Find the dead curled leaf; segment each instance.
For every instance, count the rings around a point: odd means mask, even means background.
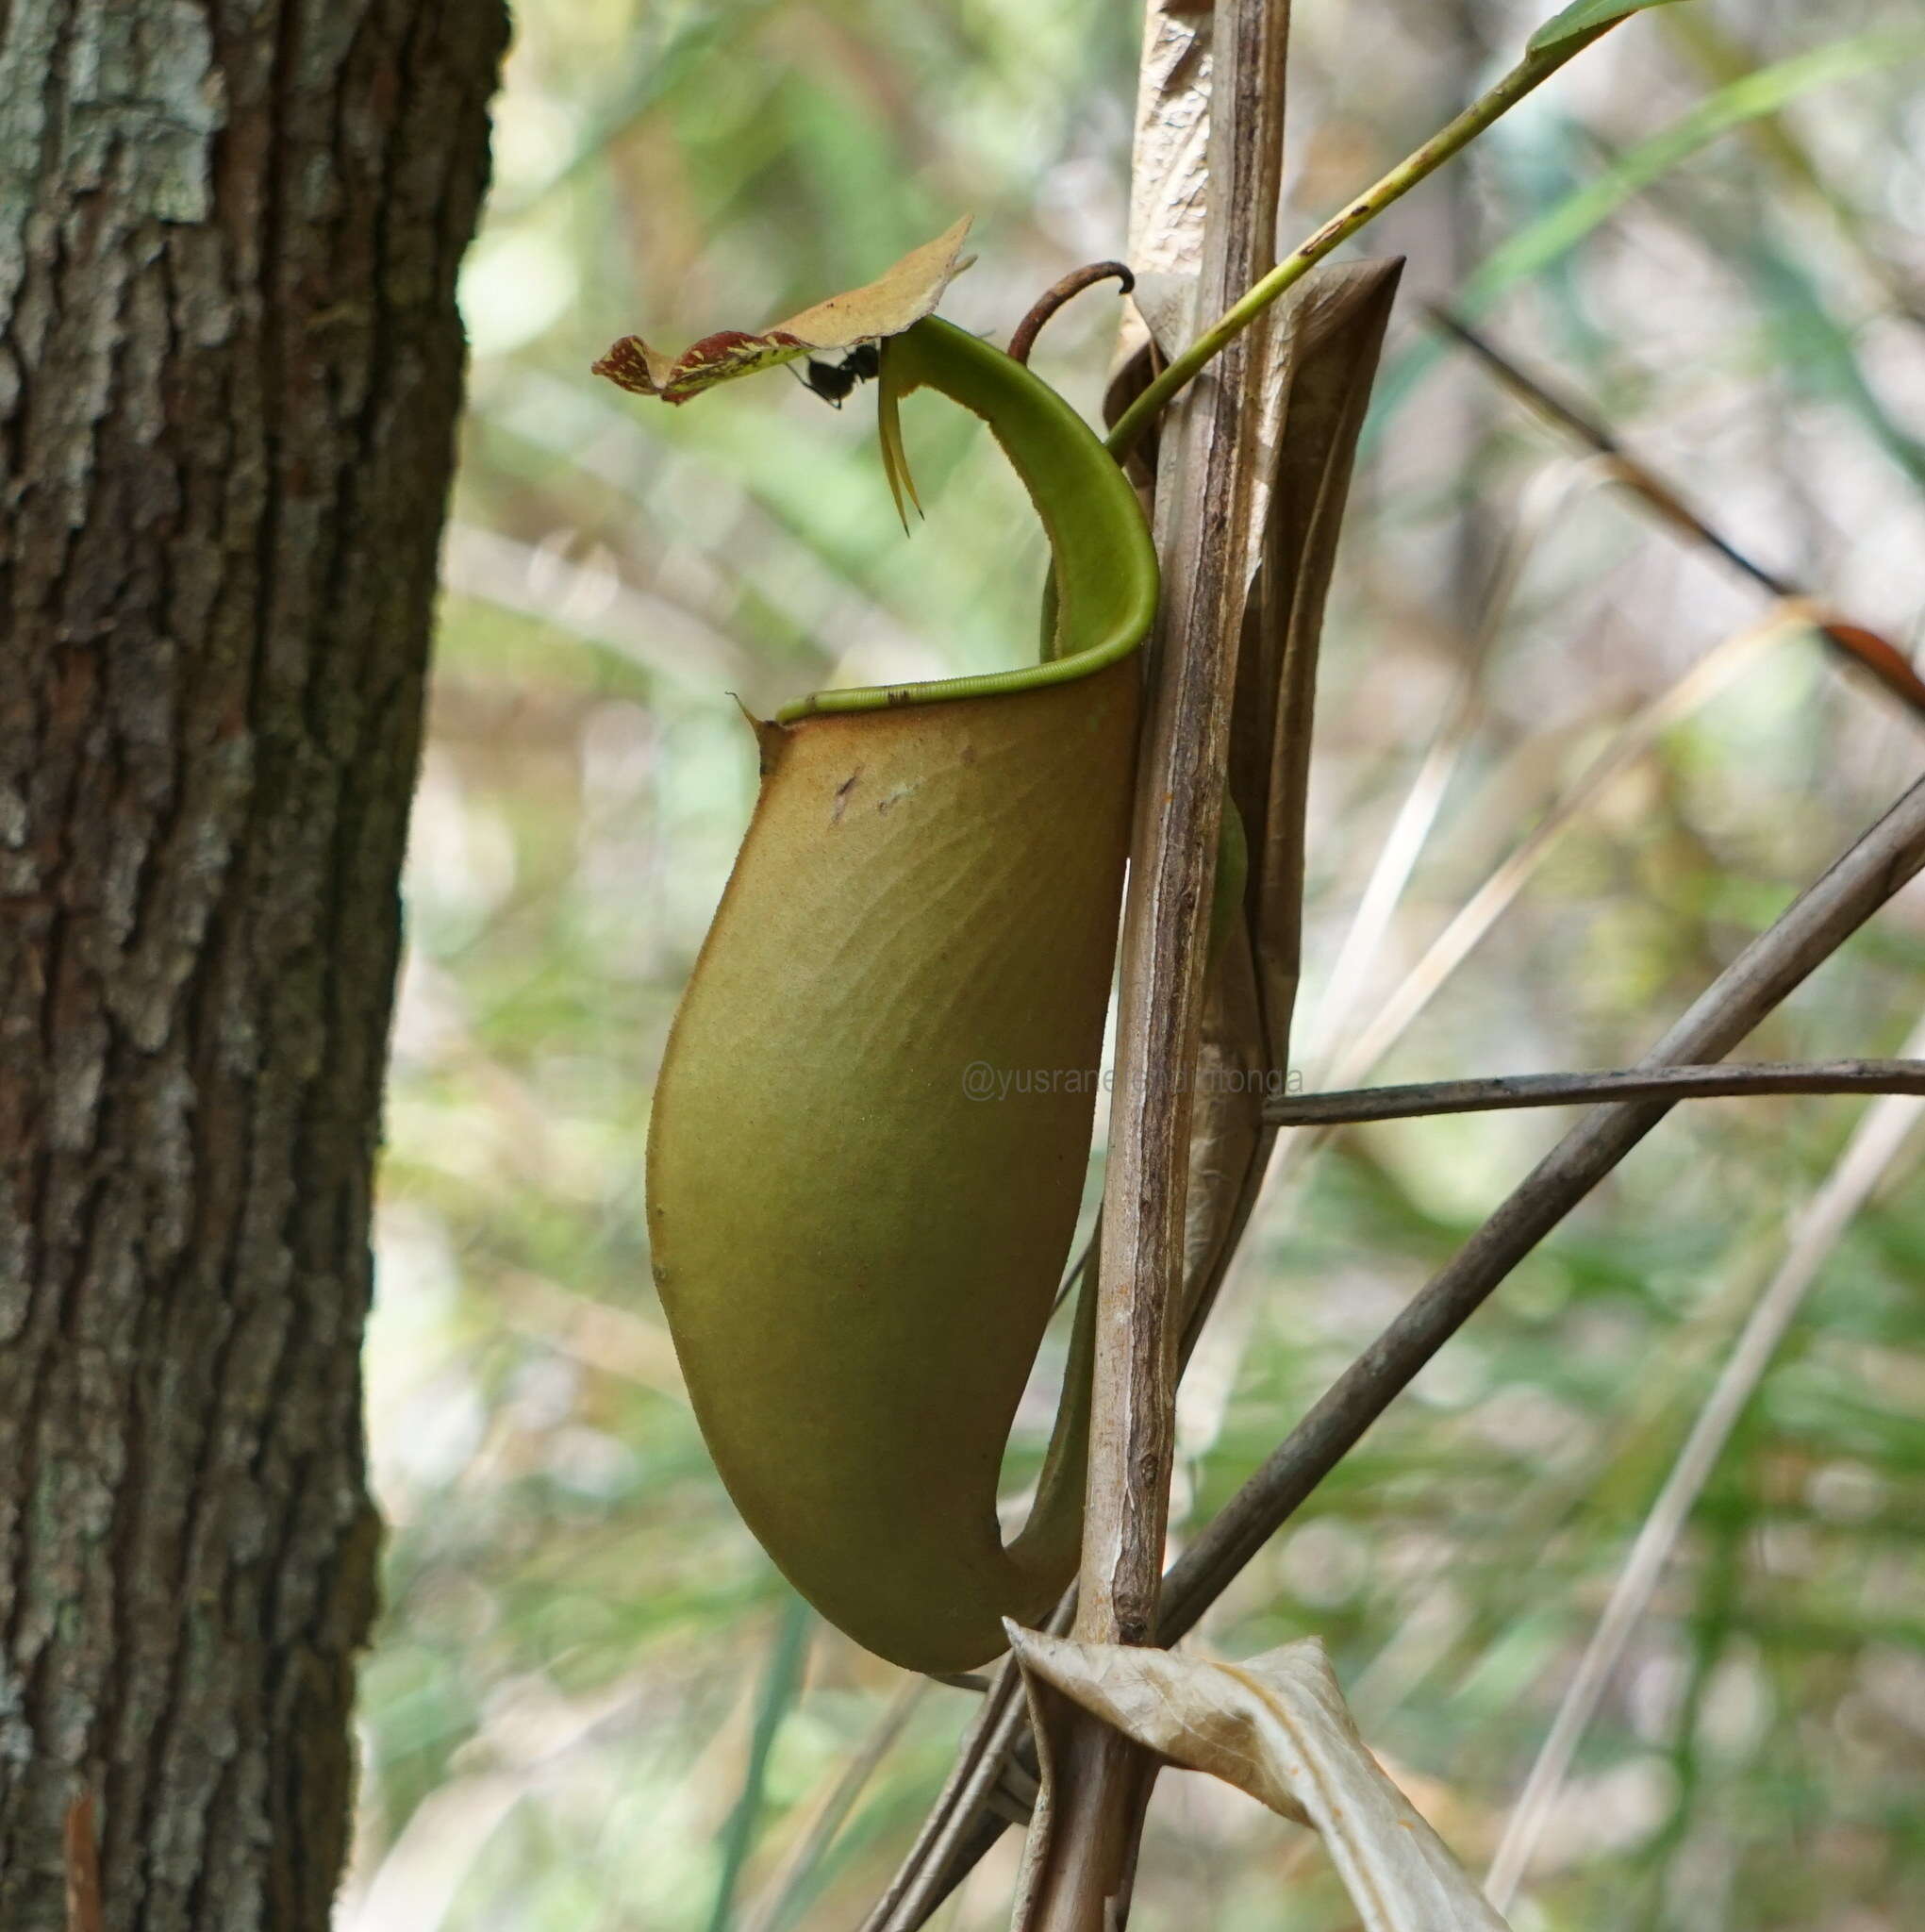
[[[1241,1665],[1157,1649],[1080,1643],[1006,1625],[1027,1685],[1047,1685],[1178,1768],[1208,1773],[1242,1790],[1279,1814],[1319,1830],[1368,1932],[1505,1932],[1505,1923],[1365,1746],[1319,1639],[1299,1640]]]
[[[812,354],[841,352],[899,334],[933,312],[951,280],[970,264],[960,254],[972,217],[964,216],[935,240],[912,250],[870,284],[831,297],[756,333],[724,329],[703,338],[672,359],[660,354],[637,336],[622,337],[591,369],[631,391],[679,405],[711,386]]]

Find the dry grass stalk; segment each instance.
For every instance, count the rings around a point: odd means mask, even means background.
[[[1610,1101],[1676,1100],[1767,1094],[1925,1093],[1925,1059],[1855,1060],[1701,1066],[1479,1078],[1326,1092],[1265,1102],[1264,1119],[1278,1125],[1322,1126]]]

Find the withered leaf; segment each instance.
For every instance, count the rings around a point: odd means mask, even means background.
[[[671,359],[636,336],[622,337],[593,367],[593,371],[630,391],[678,405],[712,386],[809,355],[840,352],[899,334],[933,311],[951,280],[970,263],[960,254],[972,217],[964,216],[938,238],[907,253],[871,284],[833,296],[761,331],[722,330],[705,337]]]
[[[1083,1643],[1010,1627],[1012,1647],[1028,1681],[1053,1689],[1175,1766],[1218,1776],[1295,1823],[1309,1824],[1320,1834],[1368,1932],[1504,1932],[1505,1923],[1365,1746],[1319,1640],[1301,1640],[1239,1665],[1151,1648]]]

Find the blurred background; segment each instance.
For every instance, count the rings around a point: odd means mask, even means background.
[[[944,312],[1001,341],[1044,284],[1122,245],[1139,18],[1117,0],[523,0],[496,123],[494,193],[462,285],[473,359],[423,783],[415,811],[369,1368],[373,1462],[390,1531],[384,1625],[363,1675],[363,1816],[345,1932],[761,1932],[855,1926],[933,1798],[972,1700],[871,1659],[802,1609],[738,1522],[704,1455],[648,1278],[640,1161],[661,1041],[754,799],[754,750],[729,692],[763,711],[815,686],[992,667],[1031,633],[1042,553],[1021,495],[960,413],[918,407],[906,421],[929,520],[905,541],[889,507],[864,398],[836,412],[779,371],[671,410],[590,377],[590,360],[631,330],[672,350],[717,326],[753,326],[867,278],[968,210],[979,257]],[[1678,541],[1426,325],[1423,301],[1446,298],[1596,410],[1759,560],[1913,651],[1925,641],[1925,48],[1916,0],[1692,0],[1624,26],[1365,238],[1410,258],[1324,635],[1303,999],[1292,1061],[1307,1085],[1624,1065],[1917,773],[1922,728],[1715,557]],[[1816,1196],[1851,1208],[1806,1241],[1809,1289],[1716,1465],[1585,1732],[1513,1922],[1520,1928],[1914,1927],[1925,1890],[1925,1209],[1916,1134],[1850,1152],[1862,1100],[1708,1102],[1676,1113],[1449,1348],[1206,1621],[1201,1641],[1232,1657],[1321,1634],[1372,1745],[1469,1866],[1481,1871],[1665,1475]],[[1186,1388],[1173,1516],[1179,1544],[1569,1122],[1556,1112],[1377,1125],[1291,1147]],[[1552,0],[1296,0],[1286,239],[1305,231],[1507,67]],[[1134,1926],[1334,1932],[1355,1922],[1314,1841],[1224,1788],[1169,1775],[1155,1797]],[[1767,1059],[1900,1053],[1925,1006],[1925,898],[1915,889],[1830,964],[1744,1051]],[[1086,295],[1045,335],[1037,368],[1093,412],[1117,323],[1108,291]],[[1015,1833],[936,1923],[953,1932],[1005,1924]],[[1033,1472],[1054,1405],[1047,1359],[1008,1458],[1012,1491]]]

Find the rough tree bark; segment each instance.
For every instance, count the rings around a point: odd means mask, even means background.
[[[53,1932],[63,1923],[62,1817],[83,1790],[99,1804],[107,1926],[114,1932],[322,1932],[346,1842],[353,1660],[371,1620],[377,1532],[364,1483],[358,1350],[369,1288],[370,1185],[398,936],[397,882],[418,743],[433,580],[463,359],[453,286],[487,174],[486,106],[506,29],[501,0],[0,0],[0,1926]]]

